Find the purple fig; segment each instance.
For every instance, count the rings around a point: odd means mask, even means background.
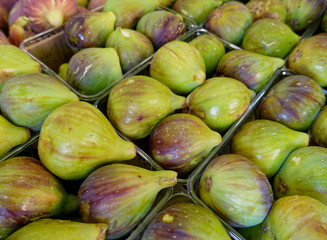
[[[0,30],[0,44],[6,45],[4,44],[10,44],[8,38],[7,37],[1,29]]]
[[[250,10],[252,17],[253,22],[260,19],[265,18],[270,18],[279,20],[283,22],[285,22],[286,14],[286,8],[283,3],[283,0],[250,0],[246,5],[246,7]]]
[[[327,147],[327,130],[326,132],[327,124],[327,106],[324,106],[319,113],[313,122],[310,128],[310,133],[312,141],[316,144],[320,146]]]
[[[19,17],[24,17],[23,4],[23,0],[18,0],[12,8],[9,14],[8,19],[8,23],[9,27],[14,24]]]

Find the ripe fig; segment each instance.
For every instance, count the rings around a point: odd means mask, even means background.
[[[9,28],[9,39],[10,43],[18,47],[19,47],[22,41],[27,38],[30,37],[34,36],[35,34],[29,26],[29,24],[30,20],[26,17],[24,16],[20,16]]]
[[[274,86],[263,99],[257,109],[257,114],[259,118],[272,120],[280,123],[294,130],[301,131],[306,131],[310,126],[325,103],[325,96],[322,88],[313,80],[305,76],[299,75],[293,75],[285,78],[276,84]]]
[[[208,17],[205,24],[205,28],[216,35],[229,42],[237,45],[241,43],[243,37],[245,32],[252,22],[252,18],[251,14],[249,10],[243,3],[235,1],[231,1],[220,6],[213,10]]]
[[[224,55],[221,59],[219,63],[217,68],[216,75],[221,75],[239,80],[244,84],[250,89],[254,90],[255,92],[259,92],[272,77],[276,70],[284,65],[285,61],[283,59],[271,57],[255,53],[243,50],[233,50]]]
[[[23,9],[23,0],[18,0],[13,6],[10,11],[9,13],[8,20],[8,25],[9,27],[14,24],[19,17],[25,17]]]
[[[211,161],[203,172],[199,184],[199,195],[202,201],[225,219],[231,226],[242,227],[248,227],[260,224],[264,220],[272,205],[273,201],[273,194],[271,186],[265,174],[252,162],[245,157],[237,154],[226,154],[215,158]]]
[[[250,90],[242,83],[236,79],[221,77],[215,77],[205,81],[202,85],[198,87],[189,94],[186,99],[186,106],[183,111],[197,116],[201,119],[212,129],[221,133],[225,131],[243,114],[250,104],[252,96],[251,90]]]
[[[176,203],[159,212],[150,223],[143,234],[141,240],[159,240],[184,239],[191,240],[196,239],[203,240],[214,239],[229,240],[231,239],[217,217],[208,209],[192,203]]]
[[[246,122],[234,136],[231,145],[232,153],[239,154],[246,157],[253,162],[265,173],[268,178],[272,177],[278,170],[290,153],[295,150],[302,147],[308,146],[309,142],[309,136],[307,133],[295,131],[277,122],[261,119]]]
[[[276,201],[264,222],[261,237],[262,240],[278,240],[301,239],[311,240],[326,239],[327,225],[327,206],[319,201],[310,197],[298,195],[293,195],[295,196],[284,197]]]
[[[167,86],[152,78],[140,75],[136,75],[122,80],[113,87],[109,95],[107,107],[107,114],[110,121],[116,126],[119,131],[128,137],[134,139],[140,139],[149,135],[157,123],[166,116],[174,111],[183,107],[185,103],[185,97],[174,94]]]
[[[0,45],[10,44],[8,39],[6,35],[5,35],[3,31],[2,32],[0,28]]]
[[[283,5],[283,0],[250,0],[247,4],[246,2],[246,7],[248,8],[251,13],[253,22],[260,19],[265,18],[270,18],[280,20],[281,22],[285,22],[286,14],[286,8],[284,4]]]
[[[319,113],[313,122],[310,128],[310,130],[311,140],[316,144],[323,147],[327,147],[327,130],[326,132],[327,124],[327,106],[324,106]]]
[[[119,137],[115,130],[107,119],[99,109],[88,103],[79,101],[65,104],[54,110],[46,119],[41,129],[38,145],[38,153],[41,161],[44,166],[57,176],[63,179],[70,180],[82,179],[95,169],[103,165],[116,161],[130,160],[136,156],[136,151],[135,146],[132,142],[126,141]]]
[[[159,191],[165,188],[170,187],[175,185],[177,181],[177,173],[169,170],[157,171],[151,171],[143,168],[125,164],[112,164],[102,167],[91,173],[85,180],[80,187],[78,194],[78,204],[81,217],[84,222],[101,222],[109,225],[107,235],[108,239],[116,239],[125,235],[133,229],[145,216],[150,210]],[[132,204],[129,200],[133,200]]]
[[[206,69],[204,60],[200,52],[194,47],[188,43],[176,40],[174,40],[166,44],[159,49],[155,54],[151,63],[150,70],[150,76],[158,80],[170,88],[174,93],[178,94],[185,95],[189,93],[194,89],[205,81],[206,77],[205,73]]]

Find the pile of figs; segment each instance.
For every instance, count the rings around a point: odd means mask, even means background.
[[[323,0],[261,0],[239,1],[216,0],[46,0],[2,0],[0,6],[0,240],[61,239],[73,240],[136,239],[146,240],[197,239],[206,240],[223,239],[252,240],[327,239],[327,112],[325,90],[327,83],[327,3]],[[17,47],[25,38],[62,25],[63,42],[57,43],[67,45],[73,54],[52,73],[46,70],[41,62]],[[99,96],[89,101],[81,96]],[[34,142],[29,142],[33,136],[37,137]]]

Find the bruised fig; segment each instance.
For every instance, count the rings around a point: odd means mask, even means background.
[[[94,47],[105,47],[106,40],[110,33],[114,31],[114,26],[116,19],[116,15],[112,12],[101,12],[87,11],[74,16],[68,22],[65,27],[64,35],[66,41],[71,47],[79,49]]]
[[[162,46],[168,42],[172,41],[179,37],[186,32],[186,27],[182,17],[170,12],[163,10],[159,10],[148,13],[141,18],[138,23],[136,29],[140,32],[146,35],[153,43],[156,49],[160,48]]]
[[[275,72],[279,68],[283,66],[285,61],[283,59],[266,56],[259,54],[243,50],[233,50],[224,55],[221,59],[219,63],[217,68],[216,75],[222,75],[226,77],[234,78],[240,81],[246,85],[250,89],[254,90],[255,92],[259,92],[272,77]]]
[[[155,54],[151,63],[150,70],[150,76],[158,80],[170,88],[174,93],[186,95],[205,81],[206,77],[205,73],[206,69],[204,60],[200,52],[194,47],[190,43],[175,40],[166,44],[159,49]]]
[[[66,76],[66,80],[72,87],[78,91],[83,94],[90,95],[99,93],[102,90],[114,84],[122,78],[122,69],[121,69],[119,57],[117,53],[114,48],[87,48],[79,51],[73,55],[69,62],[67,69]]]
[[[0,28],[0,45],[5,44],[10,44],[8,39],[6,35],[3,33],[3,30],[2,32]]]
[[[147,76],[137,75],[124,79],[114,86],[109,95],[107,109],[108,118],[118,129],[122,133],[128,137],[134,139],[140,139],[149,135],[157,123],[166,116],[174,111],[183,107],[185,103],[185,97],[174,94],[168,87],[156,80]]]
[[[192,203],[176,203],[159,212],[151,222],[143,234],[141,240],[160,240],[183,239],[194,240],[192,239],[205,240],[214,239],[227,240],[231,240],[218,218],[208,209]]]
[[[270,18],[280,20],[281,22],[285,22],[286,14],[286,8],[283,3],[283,0],[250,0],[246,5],[246,6],[249,10],[251,13],[253,22],[260,19],[265,18]]]
[[[82,179],[95,169],[103,165],[116,161],[120,161],[129,160],[135,157],[136,153],[135,145],[131,142],[123,140],[116,132],[108,120],[99,109],[88,103],[79,101],[62,105],[53,111],[46,119],[41,129],[38,145],[38,153],[41,161],[44,166],[57,176],[63,179],[70,180]]]
[[[187,173],[194,169],[198,165],[200,161],[207,157],[211,150],[216,146],[221,143],[221,138],[220,134],[212,130],[199,118],[189,114],[179,113],[168,116],[158,123],[152,132],[150,138],[150,151],[153,159],[161,165],[165,169],[171,169],[176,171],[179,173]]]
[[[326,132],[327,124],[327,106],[324,106],[319,113],[313,122],[310,128],[310,132],[311,138],[315,144],[316,144],[320,146],[327,147],[327,130]]]
[[[84,222],[95,222],[108,224],[108,230],[107,235],[108,239],[116,239],[122,237],[132,230],[145,216],[150,210],[159,191],[165,188],[170,187],[175,185],[177,181],[177,173],[169,170],[155,171],[151,171],[143,168],[125,164],[111,164],[100,168],[91,173],[82,184],[78,192],[78,204],[81,217]]]
[[[117,52],[123,72],[126,72],[140,63],[147,58],[151,56],[154,52],[153,44],[148,37],[141,33],[137,31],[130,29],[123,29],[119,26],[115,31],[110,34],[106,41],[106,47],[110,47],[114,48]]]
[[[231,1],[220,6],[213,10],[208,17],[205,24],[205,28],[216,35],[229,42],[237,45],[241,43],[243,36],[245,32],[252,22],[252,17],[250,12],[248,8],[242,3],[235,1]]]
[[[246,157],[253,162],[265,173],[268,178],[272,177],[278,170],[290,153],[295,150],[302,147],[308,146],[309,142],[309,136],[307,133],[295,131],[279,123],[269,120],[260,119],[246,122],[234,136],[231,145],[232,153],[239,154]]]

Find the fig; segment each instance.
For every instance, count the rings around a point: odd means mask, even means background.
[[[290,153],[295,150],[302,147],[308,146],[309,142],[309,135],[306,133],[293,130],[277,122],[263,119],[258,119],[244,123],[232,139],[231,148],[232,153],[238,154],[243,156],[254,162],[266,175],[268,178],[273,177]]]
[[[263,223],[250,227],[244,228],[238,228],[237,231],[239,233],[247,240],[261,240],[262,224]]]
[[[120,60],[120,64],[124,73],[128,71],[140,63],[144,60],[149,57],[154,53],[154,49],[153,45],[151,41],[148,37],[141,33],[137,31],[130,29],[123,29],[119,26],[115,31],[110,34],[106,41],[106,47],[111,47],[116,50]]]
[[[69,63],[64,63],[60,65],[58,71],[58,75],[62,80],[66,81],[67,77],[66,79],[66,75]]]
[[[209,163],[203,172],[199,184],[199,195],[202,201],[225,219],[231,226],[240,227],[248,227],[260,224],[264,220],[272,205],[273,201],[273,194],[271,186],[265,174],[252,162],[245,157],[237,154],[226,154],[215,158]]]
[[[32,239],[55,240],[59,239],[72,240],[105,240],[107,224],[101,223],[85,223],[67,220],[44,218],[30,223],[23,227],[19,229],[8,237],[7,240],[28,240]]]
[[[321,22],[321,28],[324,33],[326,33],[327,31],[327,11],[325,11],[322,17]]]
[[[157,49],[167,43],[176,39],[182,35],[186,32],[186,26],[181,16],[175,14],[164,10],[157,10],[159,11],[154,11],[146,14],[140,19],[137,25],[136,30],[146,35],[153,43],[155,48]]]
[[[326,130],[325,130],[327,126],[327,106],[324,106],[318,114],[316,118],[314,120],[309,130],[310,130],[311,140],[316,144],[323,147],[327,147],[327,139]]]
[[[8,25],[9,27],[14,24],[19,17],[25,17],[23,9],[23,0],[18,0],[13,6],[10,11],[9,13],[8,20]]]
[[[270,80],[277,69],[283,66],[285,62],[283,59],[279,58],[271,57],[243,50],[233,50],[224,55],[220,60],[217,68],[216,75],[221,75],[239,80],[244,84],[250,89],[256,91],[254,92],[259,92],[266,84]]]
[[[277,240],[300,239],[313,240],[322,239],[326,239],[327,225],[327,206],[319,201],[315,199],[306,196],[294,195],[295,196],[284,197],[276,201],[264,222],[261,237],[262,240]]]
[[[173,6],[172,9],[175,11],[191,18],[198,24],[200,24],[205,21],[208,16],[214,9],[222,4],[222,0],[177,0]]]
[[[183,202],[181,203],[175,203],[160,211],[150,223],[143,234],[141,240],[159,240],[182,239],[186,239],[190,240],[197,239],[201,240],[210,239],[216,239],[227,240],[231,239],[221,223],[211,210],[196,204]]]
[[[0,3],[0,29],[2,29],[3,30],[7,28],[8,24],[8,18],[10,11],[15,4],[18,0],[1,0]]]
[[[11,123],[5,118],[1,115],[0,116],[0,133],[1,131],[0,140],[0,157],[7,153],[14,147],[25,143],[29,140],[30,136],[30,132],[28,128],[16,126]]]
[[[6,35],[5,35],[3,31],[2,32],[0,28],[0,45],[10,44],[8,39]]]
[[[305,39],[298,44],[289,55],[288,63],[288,67],[296,73],[296,74],[305,75],[316,81],[320,86],[325,87],[327,86],[327,64],[324,60],[327,56],[327,33],[322,33]]]
[[[156,0],[109,0],[105,2],[103,10],[105,12],[110,11],[114,12],[117,18],[115,25],[115,27],[129,28],[132,29],[134,28],[142,16],[146,14],[155,10],[159,6],[159,2]]]
[[[27,53],[15,46],[7,44],[2,46],[0,43],[0,92],[6,80],[16,75],[41,72],[41,65],[30,57]]]
[[[274,193],[277,199],[287,196],[296,195],[305,195],[316,199],[327,205],[327,148],[315,146],[310,146],[308,147],[304,147],[296,150],[291,153],[275,176],[273,182]]]
[[[306,131],[310,126],[325,103],[326,99],[322,88],[313,80],[305,76],[299,75],[293,75],[285,78],[273,86],[273,87],[262,100],[257,110],[257,114],[259,118],[271,120],[278,122],[294,130],[301,131]]]
[[[89,0],[89,2],[87,8],[91,10],[94,9],[101,7],[103,7],[106,2],[106,0]]]
[[[102,222],[108,224],[108,230],[107,235],[108,239],[116,239],[125,235],[133,229],[145,216],[150,210],[159,191],[165,188],[170,187],[175,185],[177,181],[177,173],[169,170],[156,171],[152,171],[136,166],[124,164],[111,164],[102,167],[96,170],[89,175],[82,184],[78,192],[78,204],[81,217],[84,222]],[[133,203],[129,202],[132,198]]]
[[[235,1],[231,1],[220,6],[216,8],[211,12],[206,20],[205,24],[205,28],[209,31],[227,41],[234,44],[239,45],[241,42],[247,28],[251,25],[252,21],[252,16],[249,10],[243,3]]]
[[[246,110],[249,106],[251,101],[252,95],[251,91],[242,83],[236,79],[221,77],[215,77],[206,80],[202,85],[198,87],[189,94],[186,99],[186,106],[183,111],[197,116],[201,119],[212,129],[221,133],[227,130]]]
[[[210,34],[204,34],[195,38],[188,43],[192,45],[193,46],[198,50],[199,50],[205,62],[206,70],[206,75],[209,76],[214,72],[221,58],[224,56],[225,52],[225,48],[222,42],[216,37]]]
[[[158,80],[170,88],[174,93],[184,95],[188,94],[194,89],[200,85],[205,81],[206,77],[205,73],[206,69],[204,60],[200,52],[194,47],[188,43],[177,40],[173,40],[160,48],[154,55],[150,68],[150,76]]]
[[[77,199],[75,195],[68,194],[58,180],[49,172],[45,169],[39,161],[31,157],[18,156],[7,160],[0,163],[0,210],[1,214],[0,221],[0,239],[5,239],[13,232],[27,223],[41,218],[67,215],[77,210]]]
[[[188,173],[194,169],[203,159],[207,157],[210,152],[213,148],[221,143],[221,138],[220,134],[212,130],[199,118],[190,114],[180,113],[173,114],[165,118],[158,123],[152,132],[150,138],[150,151],[153,159],[161,165],[165,169],[169,169],[174,170],[181,174]]]
[[[326,2],[323,0],[282,0],[286,8],[286,18],[285,22],[295,31],[300,31],[304,30],[309,27],[312,23],[320,17],[324,11],[326,7]]]
[[[29,74],[25,74],[12,77],[5,83],[0,94],[0,107],[3,115],[16,125],[26,127],[34,131],[38,131],[40,130],[45,118],[56,108],[66,103],[71,102],[78,101],[79,99],[72,91],[56,79],[48,75],[41,73],[33,73]]]
[[[102,12],[87,11],[78,14],[72,17],[67,23],[64,31],[65,41],[73,48],[81,49],[95,47],[105,47],[106,40],[110,33],[114,31],[114,26],[116,19],[116,17],[114,13],[110,11],[106,12]]]
[[[161,7],[162,6],[170,8],[173,4],[174,4],[176,0],[158,0],[158,1]]]
[[[10,43],[18,47],[19,47],[22,41],[27,38],[34,36],[35,34],[31,29],[29,26],[29,24],[30,20],[27,17],[21,16],[10,26],[9,31],[9,39]]]
[[[247,4],[246,2],[246,7],[248,8],[251,13],[252,17],[252,21],[254,22],[257,20],[264,18],[270,18],[280,20],[281,22],[285,22],[286,16],[286,8],[284,4],[283,5],[283,0],[250,0]]]
[[[128,137],[134,139],[140,139],[149,135],[157,123],[166,116],[172,113],[176,110],[182,108],[185,103],[185,97],[174,94],[170,89],[160,82],[150,77],[140,75],[136,75],[122,80],[112,88],[108,98],[107,109],[107,114],[109,119],[116,128],[122,133]]]
[[[39,33],[54,27],[58,27],[62,25],[66,22],[77,13],[78,10],[76,0],[55,0],[57,1],[49,0],[42,0],[44,1],[36,0],[23,0],[23,10],[26,17],[30,19],[30,26],[35,33]]]
[[[77,5],[80,7],[86,8],[88,4],[88,0],[76,0]]]
[[[67,68],[66,75],[66,79],[67,83],[71,85],[75,89],[82,94],[90,95],[99,93],[99,92],[108,87],[113,85],[122,78],[122,70],[120,64],[119,56],[114,48],[103,48],[95,47],[93,48],[89,48],[83,49],[74,54],[70,60]]]
[[[282,22],[276,19],[264,18],[254,22],[247,30],[244,35],[242,42],[242,49],[246,50],[269,56],[276,57],[285,58],[299,42],[300,38],[289,26]]]

